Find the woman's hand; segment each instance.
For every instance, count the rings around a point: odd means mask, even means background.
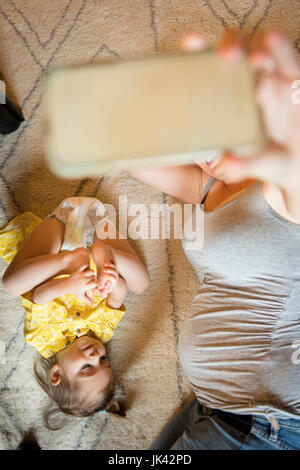
[[[68,284],[68,293],[75,295],[78,298],[86,303],[91,306],[93,305],[93,299],[91,295],[92,290],[97,288],[97,284],[95,274],[89,267],[88,265],[83,265],[73,272],[66,280]]]
[[[240,158],[236,156],[227,154],[217,161],[210,162],[210,171],[218,178],[227,182],[237,182],[247,179],[257,179],[275,183],[284,190],[297,191],[300,179],[300,103],[296,104],[295,95],[299,96],[299,92],[293,87],[297,86],[296,80],[300,80],[300,65],[292,46],[285,36],[278,32],[269,32],[255,36],[251,41],[239,31],[232,31],[225,34],[218,48],[219,54],[226,60],[236,60],[243,55],[248,55],[249,64],[255,72],[257,78],[256,91],[256,98],[261,110],[266,136],[268,140],[267,146],[251,158]],[[199,33],[189,33],[183,39],[183,48],[187,50],[204,50],[209,42]]]

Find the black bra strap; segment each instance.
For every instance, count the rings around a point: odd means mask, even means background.
[[[206,184],[204,188],[203,193],[202,199],[200,204],[204,204],[204,202],[206,198],[208,193],[216,180],[216,178],[214,177],[210,177],[210,178]]]

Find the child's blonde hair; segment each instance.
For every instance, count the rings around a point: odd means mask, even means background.
[[[125,397],[125,393],[123,385],[118,382],[116,382],[105,391],[101,400],[89,406],[85,406],[85,400],[76,388],[71,386],[70,382],[66,376],[62,376],[60,384],[54,386],[51,382],[50,377],[51,368],[58,362],[55,354],[49,358],[45,358],[39,353],[34,362],[34,372],[37,382],[41,387],[57,404],[58,408],[52,410],[45,413],[44,417],[47,428],[51,430],[56,430],[61,428],[63,424],[59,425],[50,424],[55,415],[60,412],[69,415],[80,417],[87,417],[99,411],[106,411],[124,417],[126,416],[125,408],[122,402]]]

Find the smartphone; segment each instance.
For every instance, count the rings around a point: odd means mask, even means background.
[[[46,124],[46,154],[49,165],[56,174],[66,178],[93,176],[139,166],[166,166],[206,160],[212,155],[224,150],[237,152],[241,157],[249,155],[263,144],[264,138],[260,115],[254,97],[254,78],[245,58],[241,58],[233,63],[224,62],[215,52],[187,52],[172,54],[161,54],[145,57],[108,61],[96,64],[57,67],[50,72],[45,81],[43,93],[43,111]]]

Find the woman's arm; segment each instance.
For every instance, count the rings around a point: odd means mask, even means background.
[[[228,31],[224,36],[219,47],[219,52],[227,60],[236,60],[250,51],[248,60],[256,75],[256,82],[255,97],[260,109],[268,145],[250,158],[240,158],[236,155],[227,154],[220,160],[210,162],[210,170],[215,177],[229,183],[236,183],[248,179],[257,179],[277,186],[283,197],[287,214],[282,216],[300,223],[300,193],[299,189],[300,173],[300,105],[298,101],[299,89],[297,84],[300,76],[300,62],[290,41],[281,33],[272,31],[255,35],[250,40],[240,32]],[[276,211],[281,214],[281,204],[273,206]]]
[[[282,189],[284,199],[288,213],[300,224],[300,190],[298,184],[297,187],[296,187],[292,185],[288,185],[287,187]],[[300,178],[300,167],[299,169],[299,180]]]
[[[129,174],[135,178],[165,193],[178,198],[188,203],[199,203],[201,198],[201,192],[202,169],[196,164],[189,164],[191,165],[174,166],[158,168],[142,168],[134,170],[130,170]]]

